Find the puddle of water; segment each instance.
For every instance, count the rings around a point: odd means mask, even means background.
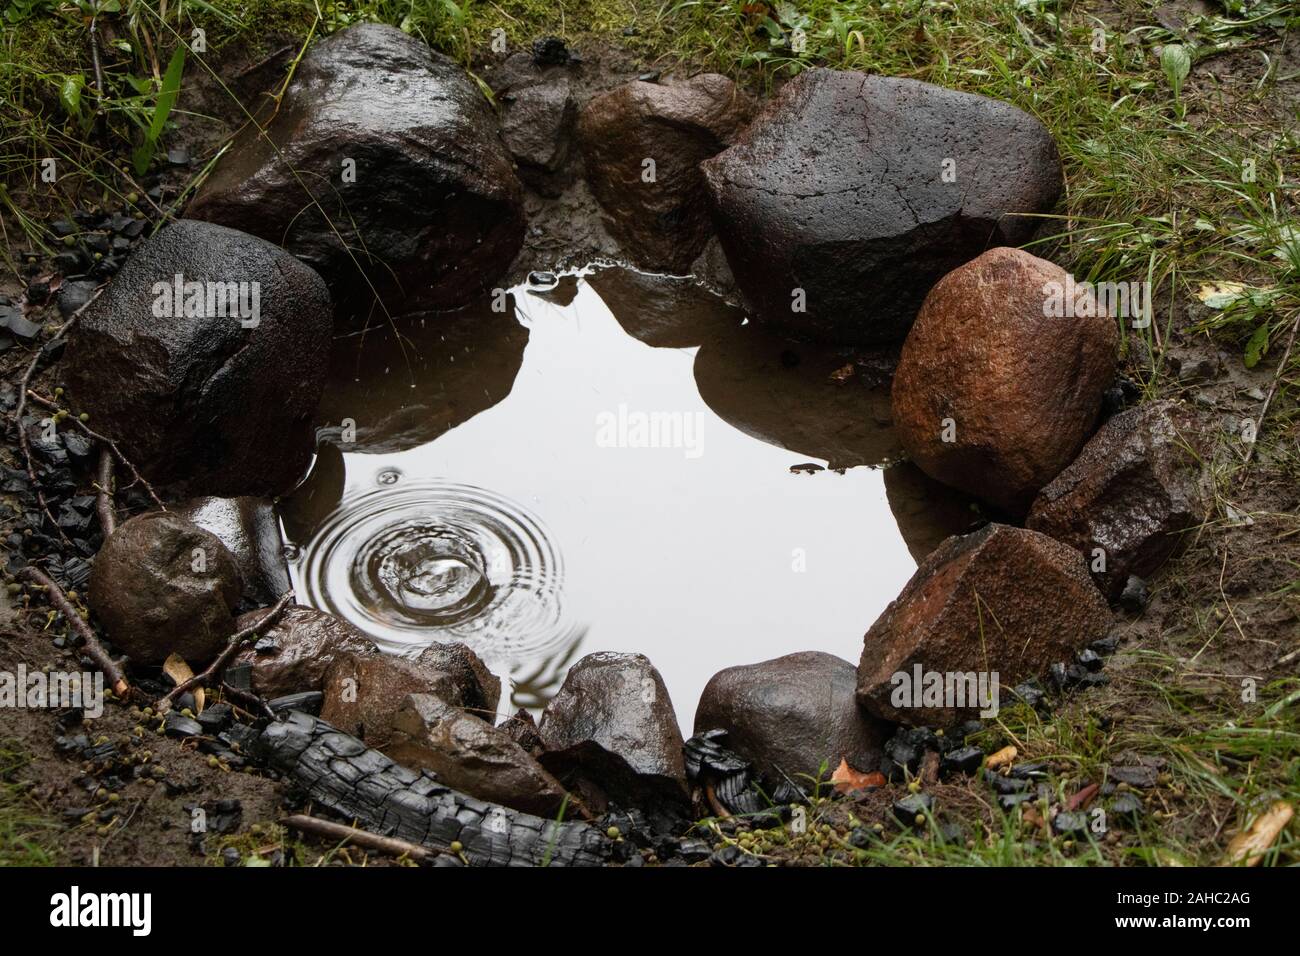
[[[401,341],[387,328],[338,339],[320,419],[324,441],[310,477],[285,504],[283,515],[298,599],[355,623],[391,653],[411,653],[436,640],[464,641],[514,684],[514,706],[540,707],[558,687],[569,664],[588,652],[607,650],[644,652],[662,673],[687,734],[704,683],[721,668],[814,648],[857,661],[864,632],[912,574],[919,556],[970,522],[968,506],[909,466],[873,468],[899,452],[888,426],[888,390],[870,389],[840,356],[782,342],[747,324],[743,315],[687,282],[612,269],[514,288],[508,310],[435,315],[404,321]],[[848,470],[798,470],[827,464]]]

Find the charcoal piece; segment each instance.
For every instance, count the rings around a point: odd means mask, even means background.
[[[925,793],[915,793],[902,798],[894,802],[892,809],[895,816],[898,820],[908,826],[917,826],[917,817],[929,817],[932,811],[934,799],[932,795]]]
[[[427,774],[413,772],[309,714],[290,710],[282,719],[269,723],[254,742],[253,753],[272,769],[287,776],[312,801],[365,828],[425,846],[444,848],[458,840],[470,864],[498,866],[557,865],[599,865],[613,859],[613,842],[593,826],[578,822],[557,822],[488,804],[443,786]]]
[[[941,761],[941,772],[948,774],[958,773],[965,774],[972,774],[979,768],[984,756],[981,747],[967,746],[948,752]]]

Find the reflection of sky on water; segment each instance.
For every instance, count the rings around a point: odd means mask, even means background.
[[[535,693],[546,697],[547,666],[562,667],[598,649],[646,653],[663,675],[687,734],[703,684],[719,669],[808,649],[826,650],[856,663],[863,634],[916,568],[887,500],[883,470],[867,468],[793,475],[788,469],[811,458],[757,439],[722,419],[702,400],[694,369],[697,347],[653,347],[626,332],[591,285],[581,280],[570,304],[515,289],[519,322],[529,331],[521,366],[507,397],[421,446],[382,454],[345,454],[344,496],[377,489],[380,474],[396,468],[404,481],[430,479],[490,490],[492,498],[516,503],[537,520],[563,564],[561,627],[582,637],[577,649],[547,646],[547,654],[513,661],[510,670]],[[689,416],[698,448],[611,447],[597,440],[599,423],[639,412]],[[753,380],[754,401],[748,404],[744,375],[736,375],[728,407],[773,415],[773,381]],[[486,387],[472,375],[456,386],[481,400]],[[364,426],[375,408],[340,409]],[[710,366],[726,362],[726,354],[714,354]],[[395,392],[374,390],[381,403]]]

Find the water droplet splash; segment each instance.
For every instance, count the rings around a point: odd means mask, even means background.
[[[562,607],[563,561],[538,519],[521,505],[485,489],[439,480],[402,481],[346,497],[302,546],[302,558],[292,570],[302,603],[325,610],[354,624],[390,653],[410,654],[435,642],[460,641],[469,646],[491,666],[515,667],[544,661],[582,636]]]
[[[458,533],[456,529],[413,522],[393,526],[364,546],[354,558],[352,580],[372,604],[387,604],[393,613],[406,617],[414,623],[436,625],[465,620],[477,613],[490,601],[492,590],[482,567],[483,561],[473,540]]]

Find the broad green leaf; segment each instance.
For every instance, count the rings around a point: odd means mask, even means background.
[[[1180,96],[1182,86],[1190,72],[1192,60],[1190,54],[1184,46],[1177,44],[1168,44],[1163,47],[1160,59],[1161,66],[1169,82],[1176,99]]]
[[[85,85],[85,78],[79,74],[66,77],[60,88],[59,94],[61,103],[68,114],[79,119],[81,113],[81,95]]]

